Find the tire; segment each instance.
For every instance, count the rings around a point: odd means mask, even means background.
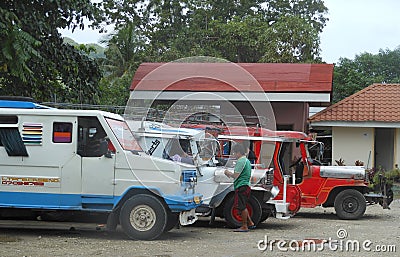
[[[271,215],[271,212],[269,211],[263,211],[261,215],[260,221],[259,223],[263,222],[268,219]]]
[[[111,232],[112,232],[116,231],[118,224],[118,217],[115,212],[112,212],[108,215],[107,220],[106,227],[106,231]]]
[[[154,196],[145,194],[139,194],[134,196],[133,196],[123,204],[120,214],[120,223],[125,234],[132,239],[145,240],[152,240],[158,238],[164,231],[167,225],[168,219],[168,211],[162,202]]]
[[[334,206],[337,216],[341,219],[349,220],[353,220],[361,218],[365,212],[366,208],[366,200],[364,196],[358,191],[354,189],[346,189],[339,193],[336,197],[334,202]]]
[[[387,203],[387,207],[389,207],[389,206],[392,202],[394,198],[394,194],[392,190],[393,189],[389,189],[386,194],[388,198]]]
[[[170,212],[168,215],[167,225],[166,226],[164,232],[167,232],[171,230],[175,227],[176,227],[179,221],[179,215],[178,213],[174,213]]]
[[[234,199],[234,194],[227,199],[227,200],[224,205],[224,209],[223,211],[224,217],[227,223],[228,227],[233,228],[237,228],[241,226],[242,225],[241,220],[242,220],[237,210],[233,207]],[[251,218],[255,225],[259,224],[261,218],[262,210],[261,206],[257,198],[251,195],[248,203],[247,204],[247,208],[249,212]]]

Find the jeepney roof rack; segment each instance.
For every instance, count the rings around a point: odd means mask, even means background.
[[[8,108],[29,109],[51,109],[51,107],[39,104],[35,102],[33,98],[20,96],[0,96],[0,108]]]

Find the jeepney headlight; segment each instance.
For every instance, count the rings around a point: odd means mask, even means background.
[[[196,170],[183,170],[181,174],[181,175],[180,179],[181,183],[196,183],[197,181],[197,174]]]
[[[185,192],[189,192],[190,189],[194,194],[194,190],[196,183],[197,185],[197,174],[196,170],[183,170],[181,174],[180,179],[181,185]]]
[[[202,200],[200,196],[195,196],[194,198],[194,202],[197,204],[201,203],[201,199]]]

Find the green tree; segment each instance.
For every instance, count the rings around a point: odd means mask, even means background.
[[[21,24],[17,16],[11,11],[0,8],[0,39],[2,43],[2,50],[0,56],[0,72],[5,73],[9,71],[10,75],[20,78],[22,81],[26,82],[28,77],[32,75],[32,71],[27,64],[28,60],[32,57],[39,57],[39,54],[35,48],[39,47],[41,43],[25,31],[21,30]]]
[[[400,47],[398,47],[392,51],[388,49],[385,50],[381,49],[378,54],[364,53],[355,56],[354,60],[346,58],[340,58],[334,69],[333,90],[333,102],[337,102],[349,96],[374,83],[400,83]]]
[[[99,6],[88,0],[73,0],[69,1],[55,0],[50,1],[34,0],[9,0],[0,2],[0,94],[7,95],[20,95],[32,97],[39,101],[47,101],[54,100],[55,95],[59,101],[94,103],[98,97],[98,84],[101,74],[97,63],[89,58],[85,52],[64,43],[58,29],[67,28],[73,29],[84,28],[84,17],[92,22],[92,26],[98,26],[102,20]]]
[[[269,27],[265,34],[261,37],[264,41],[263,54],[259,61],[264,62],[280,62],[297,63],[320,62],[321,58],[319,57],[320,51],[319,45],[320,41],[318,31],[309,23],[304,19],[299,16],[290,15],[286,15]]]
[[[110,39],[106,39],[103,43],[107,43],[108,46],[105,52],[106,57],[102,64],[103,72],[104,76],[100,84],[100,88],[102,95],[100,98],[100,104],[109,105],[125,105],[127,100],[129,99],[129,87],[133,77],[134,73],[144,58],[145,39],[136,28],[133,23],[128,23],[125,27],[121,28],[117,33],[109,35]]]
[[[264,18],[259,16],[249,16],[242,19],[235,18],[227,23],[223,23],[216,21],[213,22],[213,34],[208,37],[211,39],[220,38],[224,40],[210,40],[209,45],[218,51],[220,55],[229,60],[235,62],[292,62],[290,63],[319,61],[319,36],[315,29],[303,19],[297,16],[287,15],[270,25],[266,22]]]
[[[120,0],[115,8],[111,9],[110,15],[117,24],[117,29],[124,26],[129,18],[142,32],[147,41],[146,45],[148,60],[157,61],[170,61],[178,58],[199,55],[206,55],[225,58],[234,62],[303,62],[320,61],[319,54],[319,34],[325,25],[327,9],[324,5],[322,0],[275,0],[271,1],[251,0],[225,0],[221,1],[207,0],[175,0],[171,1],[153,0],[146,1],[134,0]],[[106,0],[109,8],[112,4],[113,0]]]

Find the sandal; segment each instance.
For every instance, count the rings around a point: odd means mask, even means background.
[[[249,232],[249,229],[246,230],[241,228],[237,228],[239,229],[235,229],[234,232]]]

